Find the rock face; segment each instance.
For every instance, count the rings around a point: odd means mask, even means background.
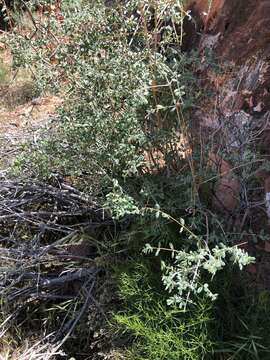
[[[232,166],[230,164],[217,154],[213,153],[209,153],[209,164],[212,169],[219,175],[219,179],[214,186],[213,193],[212,206],[215,211],[221,212],[224,214],[230,214],[234,212],[239,206],[240,182],[238,178],[234,174],[232,170]]]
[[[238,66],[238,77],[241,83],[237,89],[239,95],[242,91],[242,102],[235,104],[238,110],[246,109],[247,106],[255,108],[254,112],[261,112],[270,108],[270,0],[212,0],[212,4],[209,9],[208,0],[196,0],[189,3],[188,9],[194,17],[195,21],[190,24],[187,30],[186,43],[189,38],[194,39],[194,32],[199,33],[196,44],[189,42],[193,46],[197,46],[203,51],[208,47],[214,48],[215,52],[221,63],[227,62],[231,62],[231,66]]]
[[[213,35],[220,34],[220,39],[217,48],[217,53],[223,57],[241,63],[245,62],[246,58],[251,56],[259,50],[265,55],[270,54],[270,4],[269,0],[213,0],[209,2],[208,0],[194,0],[189,2],[188,8],[191,12],[197,25],[194,25],[194,30],[202,32],[209,35]]]
[[[251,148],[260,154],[263,161],[270,160],[270,0],[212,0],[209,8],[209,0],[193,0],[188,3],[187,8],[194,21],[185,20],[185,35],[184,49],[188,50],[195,47],[200,51],[202,60],[199,75],[201,77],[202,87],[210,91],[212,95],[204,99],[200,105],[200,110],[194,113],[194,122],[210,136],[213,144],[212,148],[224,161],[228,161],[232,169],[247,163],[250,171],[254,171],[251,159],[248,154]],[[229,206],[231,211],[247,211],[252,200],[250,184],[245,171],[237,171],[239,184],[236,184],[235,176],[221,178],[216,186],[217,196],[223,203],[225,207]],[[270,183],[270,172],[266,172],[263,179],[265,191],[261,199],[270,199],[270,190],[265,184]],[[206,59],[206,55],[210,49],[213,53],[220,71],[216,72]],[[264,216],[270,216],[269,201],[267,200],[264,207]],[[223,183],[235,191],[224,191]],[[261,167],[262,161],[255,168]]]

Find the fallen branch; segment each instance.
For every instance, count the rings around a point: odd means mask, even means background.
[[[73,332],[88,308],[90,304],[97,304],[95,299],[96,283],[97,277],[105,270],[95,263],[95,257],[101,257],[98,246],[95,242],[95,233],[98,229],[97,236],[110,230],[115,225],[109,214],[96,204],[91,197],[68,184],[58,182],[55,186],[32,181],[8,180],[4,178],[0,180],[0,295],[4,319],[0,327],[2,337],[19,317],[32,317],[29,313],[30,305],[39,308],[41,312],[55,304],[68,303],[75,306],[76,312],[65,317],[57,331],[51,332],[51,329],[42,329],[43,333],[52,333],[45,340],[37,343],[32,350],[44,351],[51,348],[50,354],[43,353],[41,359],[48,359],[54,354],[59,353],[60,348]],[[19,359],[26,359],[30,352],[26,352]],[[89,238],[89,241],[81,242],[81,238]]]

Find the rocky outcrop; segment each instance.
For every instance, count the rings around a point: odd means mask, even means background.
[[[197,31],[204,35],[215,35],[219,34],[219,40],[217,44],[217,53],[224,58],[236,61],[238,63],[243,63],[249,57],[258,51],[265,55],[270,55],[270,26],[270,2],[266,0],[213,0],[209,2],[208,0],[194,0],[189,2],[186,10],[190,10],[194,20],[193,26],[190,26],[187,32],[188,38],[194,34],[192,32]]]
[[[213,150],[226,161],[230,164],[231,169],[236,168],[239,184],[235,182],[235,176],[222,176],[216,186],[216,198],[222,201],[224,207],[231,207],[228,210],[238,213],[254,210],[247,210],[254,199],[252,199],[251,191],[245,171],[239,171],[247,162],[251,173],[254,166],[249,156],[251,150],[260,153],[263,161],[258,163],[255,167],[261,168],[270,157],[270,12],[270,0],[211,0],[209,5],[209,0],[193,0],[188,3],[187,10],[192,17],[192,21],[185,19],[185,35],[184,49],[188,50],[195,47],[200,51],[202,61],[198,73],[203,88],[208,90],[212,95],[204,98],[198,110],[193,114],[193,121],[198,128],[203,129],[211,141]],[[270,183],[270,172],[265,171],[263,179],[266,194],[260,198],[270,199],[266,184]],[[211,66],[205,55],[209,50],[213,51],[217,67]],[[264,216],[270,215],[270,211],[267,206],[270,201],[265,201]],[[224,183],[235,191],[225,191],[222,185]],[[219,72],[215,71],[218,66]]]

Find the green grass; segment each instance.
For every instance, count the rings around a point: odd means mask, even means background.
[[[219,295],[218,300],[214,303],[204,298],[198,299],[195,305],[188,308],[187,313],[176,308],[168,307],[165,300],[167,295],[159,281],[160,271],[157,263],[150,258],[138,259],[135,263],[131,261],[126,267],[117,268],[118,277],[119,293],[122,304],[122,310],[114,314],[114,328],[127,339],[125,354],[128,360],[201,360],[206,359],[225,360],[267,360],[270,356],[270,325],[269,321],[270,299],[270,292],[266,290],[259,292],[251,285],[247,274],[241,274],[233,270],[228,269],[217,276],[214,286]]]
[[[130,337],[130,345],[126,353],[127,359],[138,360],[177,360],[181,359],[186,360],[201,360],[211,353],[214,344],[209,336],[209,328],[213,320],[212,313],[212,305],[206,300],[202,299],[186,313],[176,308],[169,308],[166,303],[164,291],[160,285],[157,275],[158,269],[149,264],[132,264],[126,271],[121,271],[119,278],[119,292],[124,305],[124,311],[115,314],[116,327]]]
[[[226,271],[215,279],[217,290],[220,294],[215,306],[215,310],[216,326],[215,331],[218,342],[217,354],[221,353],[226,354],[228,360],[266,360],[270,358],[270,324],[269,320],[270,302],[270,290],[259,291],[248,274],[241,274],[231,271]]]

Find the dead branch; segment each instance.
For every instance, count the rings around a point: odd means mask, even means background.
[[[46,184],[32,180],[24,181],[15,179],[9,180],[3,177],[0,181],[0,295],[2,306],[2,311],[5,319],[0,326],[0,333],[2,337],[13,323],[17,321],[18,316],[29,316],[26,311],[30,305],[42,308],[68,301],[76,303],[76,314],[62,322],[60,330],[53,332],[48,341],[37,343],[37,349],[45,349],[52,347],[54,355],[62,345],[73,332],[91,303],[98,304],[95,300],[95,291],[97,277],[105,270],[95,263],[95,258],[103,255],[99,253],[98,236],[107,232],[115,225],[109,213],[99,206],[89,195],[82,192],[71,185],[59,181],[55,184]],[[91,241],[81,243],[80,238],[87,239],[88,233]],[[97,236],[97,246],[93,241]],[[28,358],[25,354],[21,359]]]

